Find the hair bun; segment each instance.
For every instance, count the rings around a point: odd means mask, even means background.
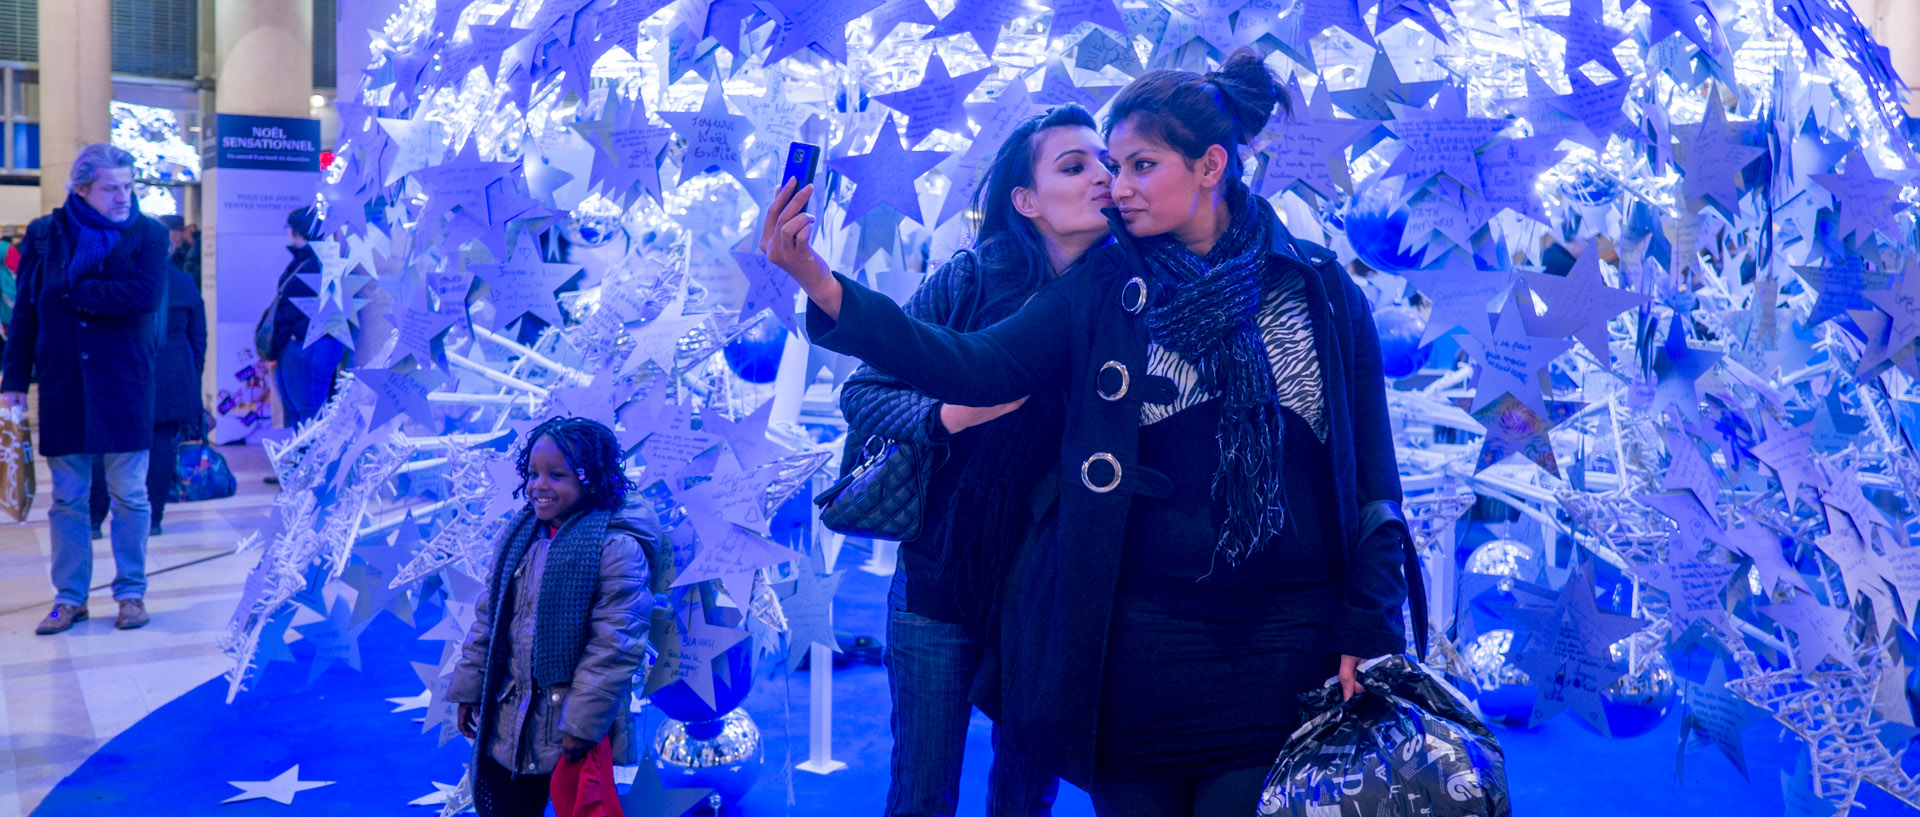
[[[1254,50],[1243,46],[1229,54],[1217,70],[1207,73],[1204,78],[1217,88],[1226,109],[1237,124],[1236,142],[1243,145],[1264,128],[1278,105],[1283,111],[1290,110],[1285,93],[1278,79]]]

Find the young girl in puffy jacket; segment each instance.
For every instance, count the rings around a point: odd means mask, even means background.
[[[652,608],[648,554],[659,536],[650,523],[618,516],[634,486],[622,473],[619,444],[610,428],[591,420],[570,417],[551,420],[533,430],[519,453],[516,495],[527,501],[498,538],[490,578],[450,683],[447,699],[459,703],[459,729],[476,744],[473,765],[475,805],[481,817],[542,814],[547,806],[553,771],[563,758],[578,762],[604,741],[613,762],[631,762],[634,755],[628,704],[633,677],[641,665]]]

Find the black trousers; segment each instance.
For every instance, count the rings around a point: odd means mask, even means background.
[[[475,807],[479,817],[542,817],[548,805],[551,785],[551,775],[514,774],[491,758],[483,748],[475,774]]]
[[[150,524],[155,527],[161,526],[166,503],[174,484],[178,457],[180,421],[163,421],[155,424],[146,481],[151,509]],[[97,529],[101,528],[108,515],[110,500],[105,477],[103,460],[95,458],[89,507],[92,526]]]
[[[1133,779],[1099,778],[1094,780],[1089,794],[1098,817],[1235,817],[1257,814],[1258,803],[1269,768],[1263,766],[1231,770],[1192,777],[1168,779]]]

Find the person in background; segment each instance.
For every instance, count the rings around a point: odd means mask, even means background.
[[[267,346],[257,350],[261,358],[272,365],[275,387],[286,415],[284,427],[292,428],[316,416],[330,396],[335,374],[347,349],[338,339],[328,336],[309,338],[309,320],[294,299],[315,297],[318,293],[301,275],[319,275],[322,266],[310,243],[324,236],[324,227],[314,207],[292,210],[287,221],[291,260],[280,275],[275,299],[270,306],[271,338]]]
[[[154,426],[146,479],[151,510],[149,533],[153,537],[162,534],[164,510],[175,482],[180,440],[204,436],[205,413],[201,393],[207,342],[205,307],[200,290],[185,270],[174,264],[169,270],[170,280],[165,341],[154,381]],[[93,540],[101,539],[110,501],[102,464],[97,460],[90,505]]]
[[[846,383],[840,400],[849,425],[847,456],[855,462],[871,436],[948,449],[926,486],[921,537],[903,544],[889,599],[886,651],[894,741],[887,817],[936,817],[956,814],[971,704],[968,698],[989,648],[1008,565],[1033,524],[1033,489],[1052,468],[1063,421],[1062,396],[1050,393],[985,409],[942,403],[872,366],[861,366]],[[1012,314],[1043,287],[1078,265],[1087,250],[1108,239],[1109,227],[1101,209],[1112,205],[1103,145],[1090,112],[1067,104],[1026,120],[1001,144],[973,203],[980,216],[973,247],[960,252],[924,281],[906,307],[908,315],[963,331],[982,329]],[[1049,814],[1058,781],[1009,742],[1001,741],[996,727],[986,813],[997,816]]]
[[[200,235],[197,226],[189,225],[177,216],[162,217],[162,222],[168,224],[170,231],[170,241],[173,248],[169,261],[187,273],[197,289],[201,286],[201,256]]]
[[[29,383],[38,381],[39,450],[53,473],[53,504],[49,512],[55,604],[35,631],[40,634],[60,633],[87,619],[93,560],[88,533],[88,506],[95,460],[102,461],[113,508],[111,536],[116,575],[111,588],[120,608],[115,626],[126,630],[147,624],[145,558],[150,525],[146,479],[154,417],[154,378],[164,331],[162,308],[169,296],[167,228],[140,213],[134,191],[134,156],[119,148],[97,143],[81,150],[72,164],[65,204],[31,224],[22,251],[18,292],[0,383],[0,406],[25,406]]]

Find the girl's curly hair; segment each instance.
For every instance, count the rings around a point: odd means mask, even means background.
[[[581,481],[585,489],[579,510],[604,510],[618,512],[625,506],[627,494],[637,487],[627,478],[621,463],[622,451],[612,430],[594,420],[577,417],[558,417],[544,422],[529,433],[517,456],[516,469],[521,481],[512,494],[516,498],[524,498],[529,476],[529,459],[532,446],[543,437],[551,438]]]

